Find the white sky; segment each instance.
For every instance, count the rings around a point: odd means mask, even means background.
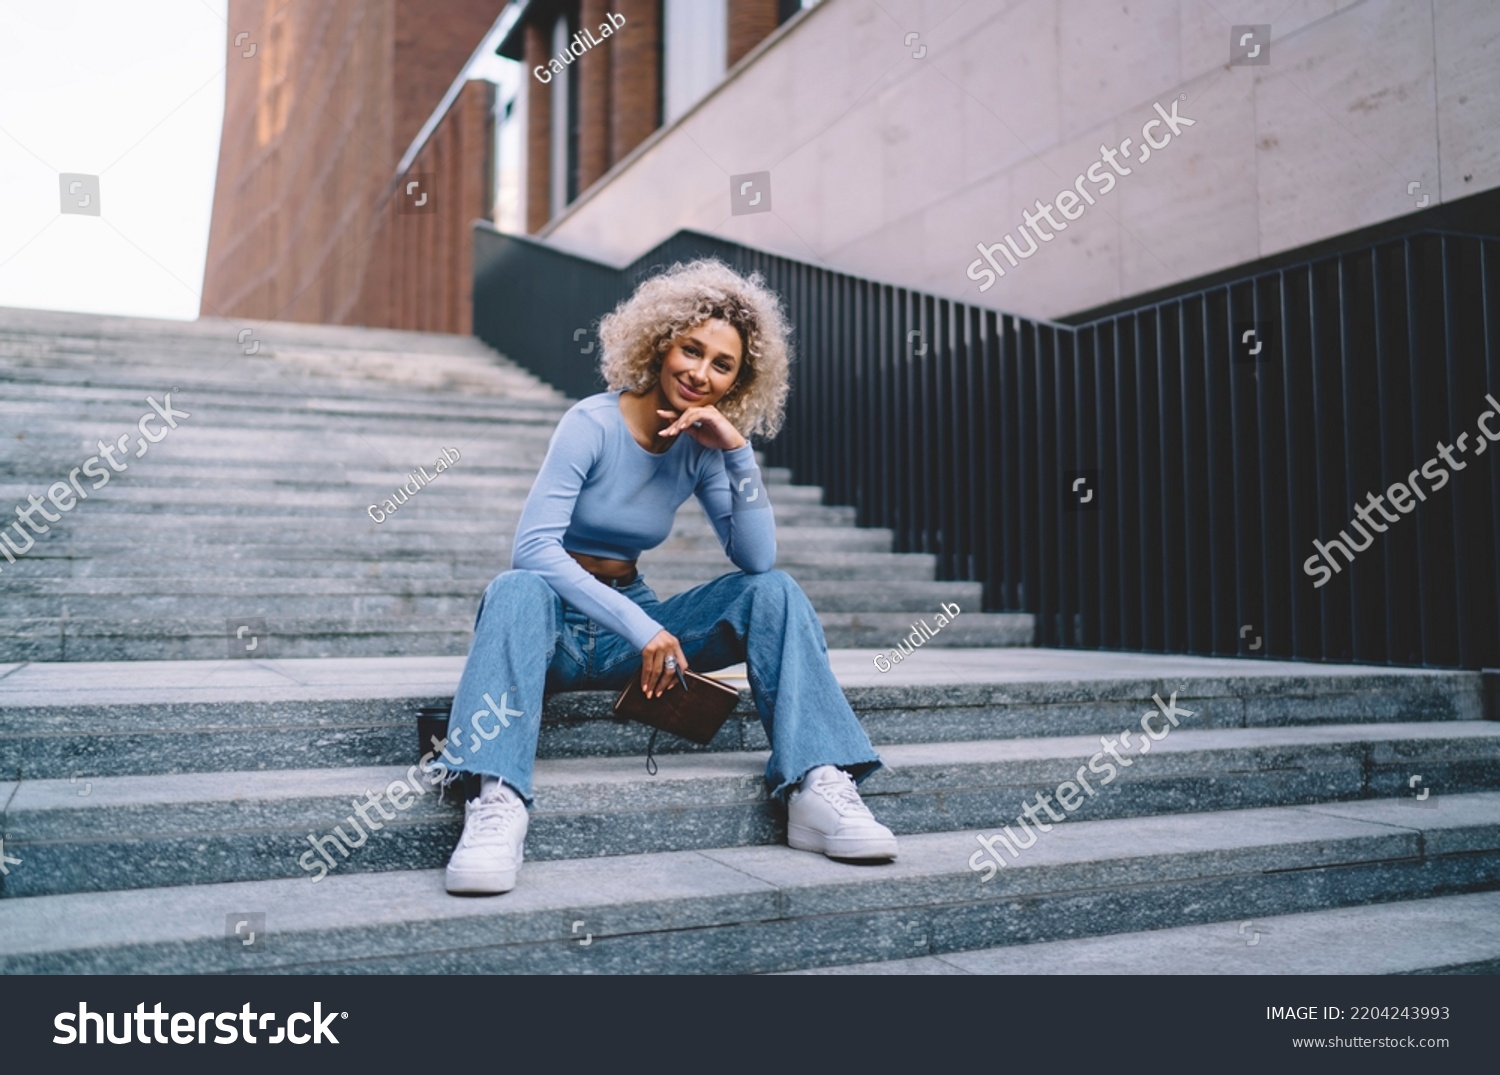
[[[198,315],[223,113],[228,0],[0,0],[0,306],[44,308],[192,320]],[[99,175],[101,216],[61,214],[59,172]]]

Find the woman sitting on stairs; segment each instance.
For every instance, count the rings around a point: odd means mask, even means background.
[[[882,764],[831,671],[822,626],[808,598],[791,576],[775,568],[775,521],[747,435],[773,436],[780,427],[788,386],[788,329],[778,300],[757,273],[746,279],[713,259],[673,267],[646,281],[600,324],[601,368],[609,390],[579,401],[561,418],[520,517],[509,570],[494,579],[481,599],[474,638],[450,714],[449,738],[462,770],[481,775],[481,794],[467,805],[463,833],[446,869],[449,893],[496,894],[515,887],[533,797],[532,774],[545,692],[621,688],[636,675],[649,698],[677,687],[677,670],[711,671],[745,661],[758,712],[772,747],[765,773],[772,797],[787,803],[789,846],[842,859],[889,860],[896,856],[896,839],[863,804],[855,784]],[[661,602],[635,567],[640,552],[667,540],[679,505],[695,494],[736,570]]]

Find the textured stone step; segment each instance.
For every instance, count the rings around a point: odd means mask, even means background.
[[[489,394],[499,399],[518,389],[542,399],[547,394],[559,402],[566,397],[534,375],[481,344],[482,352],[454,356],[425,350],[396,353],[376,348],[325,348],[290,346],[249,356],[214,344],[170,343],[143,344],[135,341],[17,339],[0,330],[0,366],[14,384],[54,386],[65,389],[78,384],[128,383],[128,378],[162,380],[165,372],[207,387],[227,388],[242,383],[250,391],[275,394],[280,386],[312,383],[325,388],[376,395],[400,391],[418,395],[461,390],[470,395]],[[406,365],[427,367],[419,370],[405,369]]]
[[[887,765],[861,785],[861,794],[878,818],[899,835],[971,829],[998,831],[1032,802],[1043,825],[1157,814],[1377,799],[1399,800],[1414,813],[1435,809],[1444,797],[1487,790],[1500,784],[1500,725],[1484,721],[1231,730],[1157,729],[1164,737],[1141,753],[1142,735],[1115,743],[1123,767],[1085,773],[1091,757],[1102,756],[1099,736],[883,746]],[[318,872],[312,842],[338,830],[352,849],[325,844],[334,871],[427,869],[443,865],[462,827],[460,796],[442,804],[416,769],[374,767],[25,781],[11,785],[2,817],[8,850],[32,866],[0,880],[0,894],[7,897],[291,877]],[[540,761],[535,772],[538,801],[527,839],[528,861],[784,843],[783,814],[768,801],[763,776],[767,753],[732,752],[663,758],[657,777],[646,775],[639,757]],[[1053,792],[1082,773],[1090,797],[1074,782],[1074,814],[1054,804]],[[1417,772],[1429,798],[1418,801],[1407,782]]]
[[[203,316],[190,321],[0,306],[0,337],[34,336],[45,341],[72,338],[82,340],[139,341],[143,347],[162,347],[177,341],[196,349],[203,341],[234,340],[243,328],[252,328],[255,338],[302,345],[470,355],[494,352],[475,337],[459,334],[373,327]]]
[[[255,504],[271,506],[297,503],[358,504],[377,494],[387,496],[406,480],[410,471],[392,467],[373,469],[369,465],[310,468],[293,466],[261,467],[252,462],[220,468],[165,463],[128,474],[129,481],[116,481],[90,494],[87,504],[138,503],[182,504]],[[518,512],[536,478],[536,467],[504,467],[504,459],[471,460],[468,456],[421,490],[422,497],[410,502],[415,507],[429,494],[472,500],[474,496],[515,497]],[[5,482],[0,501],[24,504],[29,492],[42,497],[58,473],[53,470],[38,469],[24,478]],[[792,505],[822,505],[821,487],[793,485],[780,481],[765,481],[777,509]],[[702,511],[695,498],[685,502],[682,510]],[[81,478],[86,491],[91,483]]]
[[[483,389],[524,376],[536,388],[546,387],[473,337],[335,326],[297,326],[282,322],[249,322],[207,318],[191,323],[119,318],[70,323],[37,319],[35,311],[0,310],[0,353],[16,365],[29,362],[53,368],[70,363],[86,366],[91,372],[117,364],[136,370],[180,368],[184,372],[214,374],[243,381],[259,376],[403,382],[414,386]],[[250,329],[254,343],[239,343],[243,329]]]
[[[381,658],[39,663],[0,666],[0,779],[58,779],[162,773],[409,764],[418,758],[415,711],[424,706],[450,706],[464,658]],[[1311,726],[1359,723],[1476,721],[1484,716],[1478,673],[1029,649],[924,649],[883,674],[874,665],[875,650],[829,650],[831,669],[873,740],[882,745],[1081,735],[1112,735],[1138,727],[1141,716],[1177,691],[1183,730]],[[640,755],[645,734],[610,719],[611,691],[552,694],[546,701],[538,751],[542,759]],[[712,746],[716,750],[760,750],[769,747],[748,694]],[[658,745],[663,754],[699,749],[665,736]],[[729,675],[745,673],[742,665],[722,670]]]
[[[330,526],[370,534],[399,529],[404,533],[450,535],[459,540],[485,536],[499,530],[514,533],[524,507],[524,492],[510,503],[491,508],[484,492],[441,489],[438,478],[392,510],[384,506],[396,488],[350,490],[348,494],[297,494],[243,499],[237,502],[190,502],[164,492],[96,500],[91,497],[84,512],[69,513],[63,522],[49,524],[67,532],[69,540],[79,544],[128,526],[143,539],[170,539],[184,530],[199,536],[233,536],[264,528],[298,532],[316,531]],[[855,508],[802,503],[772,504],[779,538],[805,528],[853,528]],[[711,537],[718,546],[717,534],[696,498],[681,506],[673,524],[674,535]],[[20,506],[27,502],[24,492],[13,497]],[[367,513],[371,505],[380,508],[378,516]],[[44,516],[33,517],[45,526]]]
[[[290,463],[278,478],[265,468],[266,454],[247,442],[235,458],[208,458],[208,452],[192,451],[193,464],[170,464],[152,454],[150,467],[138,466],[118,474],[107,484],[94,491],[88,476],[77,476],[88,495],[73,507],[142,502],[178,505],[190,500],[184,489],[211,489],[205,503],[276,503],[276,494],[301,489],[337,505],[341,496],[360,510],[378,494],[385,497],[408,482],[418,466],[426,465],[434,480],[421,487],[410,503],[419,504],[429,495],[488,495],[499,499],[494,506],[519,511],[534,481],[543,456],[542,447],[527,456],[508,451],[479,453],[467,442],[462,459],[442,475],[433,474],[430,467],[441,451],[439,440],[432,440],[430,452],[425,446],[404,456],[388,451],[389,463],[372,470],[370,456],[360,448],[358,469],[336,464],[314,472]],[[83,443],[74,451],[58,451],[56,467],[37,462],[35,454],[26,456],[26,474],[13,473],[16,460],[0,461],[10,475],[0,495],[23,506],[30,493],[45,501],[47,489],[86,461],[95,446]],[[777,505],[821,505],[822,491],[816,486],[791,486],[786,468],[762,467],[761,474]],[[696,498],[689,498],[682,507],[702,512]],[[828,506],[842,512],[845,506]]]
[[[206,527],[182,516],[151,523],[138,535],[105,518],[39,536],[36,548],[57,553],[65,550],[76,556],[109,556],[118,551],[155,551],[168,558],[181,547],[277,549],[313,541],[325,542],[335,534],[369,550],[459,551],[480,548],[507,549],[514,525],[457,524],[450,528],[417,529],[375,524],[361,512],[342,526],[334,524],[295,523],[283,516],[273,526],[264,518],[248,517],[237,526]],[[885,529],[811,525],[777,527],[777,551],[891,552],[892,532]],[[669,552],[694,548],[723,551],[706,517],[699,522],[680,523],[658,549]]]
[[[336,615],[415,616],[448,616],[473,612],[492,577],[455,580],[414,580],[287,578],[271,581],[260,579],[9,579],[6,584],[8,613],[16,618],[66,617],[71,620],[162,616],[171,613],[185,618],[245,616],[299,618]],[[982,586],[978,582],[887,581],[877,589],[860,580],[803,580],[790,571],[819,612],[907,612],[932,616],[945,602],[972,609],[979,606]],[[699,584],[703,579],[653,576],[649,584],[664,601]]]
[[[461,579],[481,588],[508,566],[508,552],[480,555],[474,550],[451,550],[401,556],[402,549],[386,553],[344,551],[320,546],[271,549],[238,545],[232,548],[178,549],[172,554],[170,580],[214,579],[265,580],[278,587],[287,580],[372,579]],[[871,576],[900,581],[933,581],[936,557],[923,553],[876,553],[779,550],[777,565],[801,580],[862,580]],[[162,586],[164,567],[159,554],[135,551],[105,560],[71,556],[61,546],[56,550],[37,550],[2,569],[7,580],[46,579],[150,579]],[[668,554],[648,550],[638,561],[641,572],[654,587],[658,579],[701,581],[735,569],[719,549],[698,551],[684,550]],[[501,541],[500,549],[508,549],[509,541]]]
[[[499,356],[458,367],[420,355],[405,356],[403,363],[425,367],[417,381],[385,380],[371,374],[375,371],[355,369],[353,376],[275,361],[245,364],[233,360],[205,361],[202,356],[184,356],[170,364],[143,362],[144,356],[121,351],[102,356],[37,353],[26,357],[8,353],[0,341],[0,375],[4,397],[22,402],[58,402],[66,410],[71,396],[87,407],[143,408],[146,395],[172,391],[186,401],[221,408],[232,417],[236,408],[272,407],[295,411],[330,401],[344,401],[359,409],[376,408],[397,413],[403,399],[419,414],[460,415],[479,413],[481,401],[502,410],[511,406],[560,414],[572,401],[529,375],[507,367]],[[357,362],[368,355],[340,356]]]
[[[7,634],[0,642],[0,658],[13,661],[142,660],[210,660],[227,652],[228,619],[259,618],[241,608],[229,617],[209,614],[75,620],[59,617],[21,618],[7,623]],[[450,614],[280,617],[264,625],[270,636],[266,647],[277,657],[305,658],[463,655],[472,640],[474,605],[460,606]],[[925,645],[944,647],[1026,646],[1032,642],[1035,622],[1029,614],[966,613]],[[819,612],[826,643],[830,648],[855,648],[874,639],[903,640],[914,626],[913,612]]]
[[[90,385],[77,391],[78,398],[21,398],[13,386],[0,396],[7,412],[28,435],[42,443],[73,439],[80,424],[107,426],[113,422],[137,422],[142,414],[153,413],[147,397],[154,396],[165,405],[163,393],[170,392],[174,410],[190,412],[172,433],[202,426],[203,437],[229,443],[236,435],[272,428],[311,440],[336,435],[357,435],[360,425],[375,420],[399,423],[402,435],[430,435],[468,427],[471,435],[502,436],[530,447],[539,439],[544,446],[552,428],[568,408],[562,404],[510,397],[456,406],[443,398],[419,402],[395,396],[387,400],[360,395],[279,398],[242,392],[232,396],[182,388],[177,382],[152,392],[123,388],[103,389]]]
[[[186,393],[223,391],[237,386],[254,395],[291,401],[312,391],[323,395],[359,398],[436,397],[461,393],[471,398],[550,405],[569,402],[563,394],[493,355],[449,361],[439,356],[412,354],[396,357],[378,353],[347,351],[332,356],[288,351],[247,363],[234,354],[176,351],[166,354],[132,348],[62,350],[0,341],[0,372],[7,382],[21,386],[102,388],[142,393],[172,388]]]
[[[91,456],[101,455],[100,469],[108,465],[98,444],[116,442],[115,459],[129,469],[117,472],[111,483],[129,484],[130,478],[172,461],[196,466],[200,472],[218,467],[261,466],[281,463],[304,464],[310,459],[326,460],[332,473],[346,460],[364,468],[375,467],[382,471],[381,485],[425,463],[429,468],[445,447],[457,448],[463,461],[534,477],[545,455],[546,439],[540,434],[556,425],[551,419],[538,420],[536,437],[502,437],[477,427],[407,426],[395,420],[336,423],[316,415],[305,418],[306,431],[269,421],[256,428],[232,429],[210,427],[206,422],[184,422],[142,453],[137,416],[94,427],[98,432],[71,440],[60,436],[37,440],[24,452],[27,462],[12,487],[30,480],[62,480],[73,467],[82,468]],[[6,453],[8,473],[15,471],[22,453],[11,447]]]
[[[1015,944],[1244,919],[1481,890],[1500,883],[1500,793],[1443,797],[1431,811],[1382,800],[1084,822],[1060,826],[986,885],[967,865],[975,841],[971,832],[907,836],[897,862],[877,867],[850,866],[784,847],[751,847],[527,863],[517,889],[502,897],[463,900],[442,892],[442,871],[401,871],[82,894],[0,900],[0,973],[321,972],[573,972],[624,973],[763,972],[939,954]],[[229,944],[226,918],[263,913],[264,947]]]
[[[965,612],[921,644],[934,647],[1029,646],[1034,636],[1034,619],[1029,614]],[[830,610],[819,615],[829,645],[847,649],[876,647],[888,650],[907,641],[914,626],[909,613],[891,612],[843,612]]]
[[[402,352],[370,347],[316,347],[289,345],[248,356],[219,340],[206,343],[74,338],[15,338],[0,328],[0,366],[15,383],[52,385],[132,383],[131,379],[197,383],[218,388],[240,383],[253,390],[275,393],[277,385],[308,384],[376,394],[403,388],[410,394],[463,391],[502,398],[513,390],[560,400],[563,394],[487,347],[477,353],[449,355],[427,349]]]
[[[1236,920],[1072,940],[1061,940],[883,962],[833,966],[789,973],[845,975],[972,974],[982,975],[1109,974],[1138,975],[1307,975],[1500,974],[1500,892],[1483,892]]]

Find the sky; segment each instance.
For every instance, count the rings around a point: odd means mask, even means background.
[[[0,229],[0,306],[46,308],[191,320],[198,315],[223,111],[227,0],[152,0],[128,4],[103,0],[0,0]],[[99,176],[98,216],[61,213],[61,172]]]

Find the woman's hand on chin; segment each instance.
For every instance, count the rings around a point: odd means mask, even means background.
[[[658,409],[656,413],[663,418],[676,416],[676,420],[658,434],[663,437],[673,437],[685,431],[702,446],[728,451],[736,449],[748,442],[715,406],[691,406],[680,414],[674,410]]]

